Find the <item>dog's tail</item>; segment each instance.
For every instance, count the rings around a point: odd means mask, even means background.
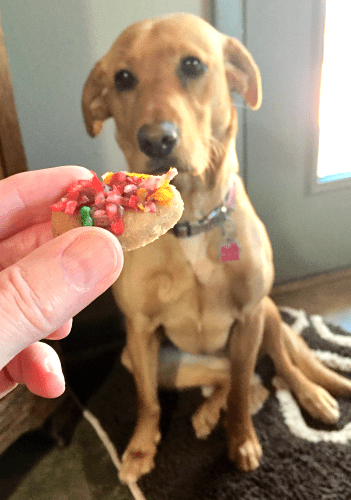
[[[298,368],[306,378],[325,389],[331,394],[335,396],[351,396],[351,381],[332,370],[322,363],[315,355],[300,335],[289,326],[282,321],[277,307],[269,296],[263,300],[265,315],[265,324],[263,348],[269,354],[273,361],[278,374],[287,381],[290,380],[290,387],[296,389],[300,384],[295,384],[298,373],[295,368]],[[298,376],[299,380],[303,383],[303,379]]]
[[[347,396],[351,395],[351,381],[345,377],[342,376],[325,366],[314,354],[303,339],[290,327],[283,322],[281,328],[283,342],[290,357],[293,362],[310,380],[323,387],[334,396]]]

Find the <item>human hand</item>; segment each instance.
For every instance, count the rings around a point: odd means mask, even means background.
[[[0,181],[0,394],[1,398],[19,384],[23,383],[34,393],[44,397],[56,397],[64,393],[65,383],[58,355],[50,346],[38,341],[42,339],[62,339],[69,334],[74,316],[101,294],[118,278],[123,265],[123,253],[117,239],[106,230],[95,227],[77,228],[53,240],[51,228],[51,213],[50,206],[67,192],[67,185],[79,179],[89,179],[91,175],[88,170],[82,167],[68,166],[21,173]]]

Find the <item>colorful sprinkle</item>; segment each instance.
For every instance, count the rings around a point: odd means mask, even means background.
[[[110,184],[111,179],[114,174],[113,172],[108,172],[103,175],[102,174],[102,179],[105,184],[108,185]]]
[[[93,226],[93,221],[91,217],[90,216],[90,207],[86,206],[82,206],[80,209],[80,212],[82,224],[84,226]]]
[[[102,176],[103,184],[96,176],[95,172],[91,171],[92,177],[88,180],[80,180],[71,184],[68,189],[68,193],[57,203],[50,206],[54,212],[63,212],[68,215],[73,215],[79,210],[83,226],[94,226],[105,227],[119,237],[124,232],[123,217],[123,209],[155,213],[157,208],[155,202],[163,206],[170,205],[173,197],[173,192],[168,182],[177,174],[176,168],[171,168],[168,172],[160,176],[152,176],[145,174],[122,172],[108,172]],[[94,205],[93,217],[90,211]]]
[[[152,196],[153,199],[157,201],[163,206],[165,206],[170,205],[173,197],[173,193],[170,187],[168,185],[157,189],[155,193]]]

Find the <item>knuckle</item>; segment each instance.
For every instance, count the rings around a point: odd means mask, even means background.
[[[51,331],[50,312],[46,302],[45,307],[43,302],[35,292],[32,285],[27,281],[22,270],[17,266],[11,266],[8,270],[8,279],[7,283],[8,295],[8,303],[12,305],[12,312],[15,305],[20,321],[35,328],[36,330],[46,332]]]

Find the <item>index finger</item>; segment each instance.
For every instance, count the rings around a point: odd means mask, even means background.
[[[82,179],[86,180],[92,178],[89,170],[83,167],[75,166],[65,166],[61,167],[54,167],[46,169],[20,173],[9,177],[0,182],[0,240],[9,236],[32,225],[50,220],[51,216],[50,205],[57,202],[67,191],[68,186],[73,182]]]

